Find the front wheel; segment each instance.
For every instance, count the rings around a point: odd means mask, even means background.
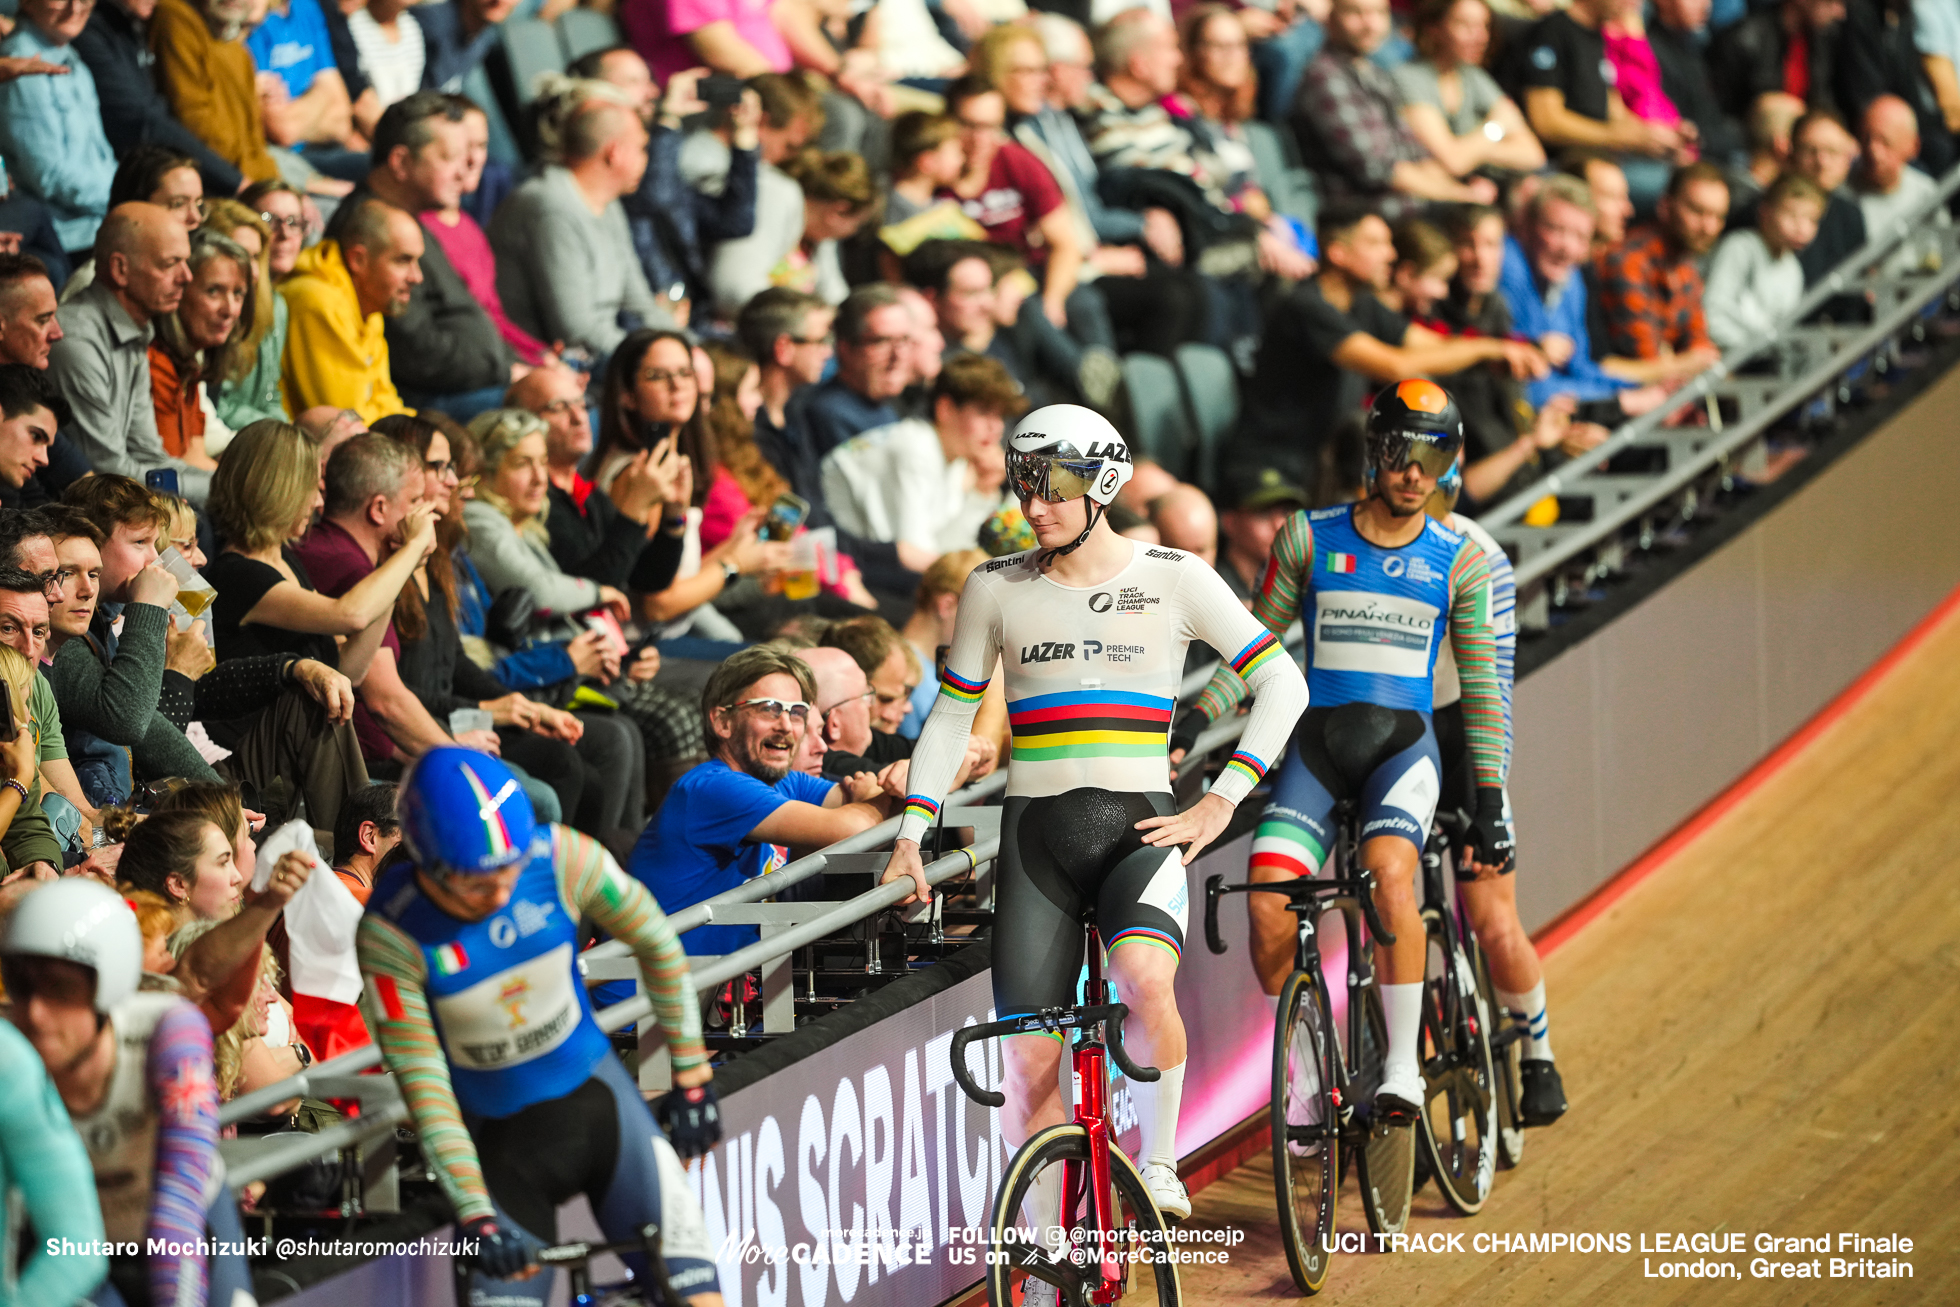
[[[1420,1058],[1426,1086],[1424,1110],[1418,1124],[1426,1169],[1434,1175],[1445,1200],[1460,1215],[1474,1215],[1481,1209],[1492,1187],[1497,1159],[1495,1077],[1488,1038],[1490,1015],[1479,995],[1469,959],[1452,936],[1443,913],[1431,907],[1423,911],[1428,953],[1423,1000]]]
[[[1295,970],[1281,989],[1274,1043],[1271,1118],[1273,1168],[1282,1239],[1293,1280],[1304,1294],[1317,1294],[1327,1281],[1339,1179],[1340,1120],[1333,1044],[1325,999],[1311,973]]]
[[[1356,1034],[1353,1044],[1357,1054],[1349,1080],[1354,1088],[1367,1094],[1365,1119],[1358,1103],[1351,1124],[1354,1134],[1349,1144],[1359,1143],[1358,1182],[1370,1231],[1380,1236],[1403,1233],[1411,1210],[1414,1186],[1417,1130],[1414,1124],[1388,1127],[1378,1123],[1373,1110],[1374,1091],[1381,1083],[1388,1044],[1387,1026],[1378,984],[1370,982],[1358,996],[1350,990],[1350,1019]]]
[[[1084,1127],[1065,1123],[1039,1132],[1016,1152],[1002,1177],[992,1214],[986,1283],[989,1307],[1016,1307],[1015,1286],[1038,1278],[1058,1287],[1063,1307],[1087,1307],[1092,1292],[1102,1283],[1100,1266],[1105,1246],[1093,1213],[1088,1183],[1090,1146]],[[1163,1307],[1177,1307],[1181,1299],[1169,1230],[1132,1161],[1113,1145],[1109,1151],[1114,1252],[1127,1276],[1124,1296]],[[1022,1209],[1028,1195],[1043,1174],[1055,1177],[1050,1191],[1059,1195],[1058,1218],[1052,1222],[1065,1236],[1059,1246],[1042,1230],[1030,1230]],[[1050,1218],[1042,1212],[1039,1224],[1049,1226]]]
[[[1490,1044],[1495,1078],[1494,1083],[1497,1111],[1497,1138],[1500,1163],[1507,1168],[1516,1168],[1521,1162],[1526,1140],[1521,1115],[1521,1065],[1525,1028],[1499,1001],[1491,978],[1487,956],[1481,947],[1472,943],[1479,997],[1489,1015]]]

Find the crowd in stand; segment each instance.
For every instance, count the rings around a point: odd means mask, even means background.
[[[580,13],[618,36],[561,50],[568,0],[22,0],[0,25],[0,667],[3,905],[64,874],[119,884],[139,913],[146,958],[218,1032],[212,1083],[226,1096],[278,1079],[360,1033],[314,1021],[285,971],[282,914],[306,868],[250,891],[255,832],[303,817],[358,901],[396,843],[390,781],[439,742],[501,754],[541,813],[602,838],[672,911],[876,823],[893,810],[968,572],[1032,541],[1006,489],[1002,434],[1031,405],[1082,402],[1127,425],[1143,415],[1126,359],[1222,358],[1243,402],[1216,469],[1152,449],[1110,514],[1124,533],[1199,554],[1249,603],[1287,514],[1358,494],[1361,411],[1380,384],[1419,373],[1442,380],[1467,416],[1466,506],[1503,500],[1789,317],[1808,288],[1876,232],[1924,209],[1960,135],[1960,19],[1951,0],[1179,0],[622,0]],[[984,703],[962,780],[1000,765],[1005,705]],[[718,954],[755,937],[753,926],[691,932],[688,948]]]

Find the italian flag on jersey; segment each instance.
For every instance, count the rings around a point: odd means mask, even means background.
[[[440,946],[433,951],[438,971],[444,975],[454,975],[464,970],[470,964],[466,953],[460,945],[452,943]]]
[[[1357,560],[1355,555],[1338,552],[1330,552],[1325,555],[1327,571],[1339,574],[1353,574],[1356,570]]]

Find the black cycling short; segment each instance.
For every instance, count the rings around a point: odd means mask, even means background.
[[[1123,943],[1150,943],[1181,957],[1190,897],[1181,849],[1146,846],[1135,823],[1150,817],[1174,815],[1178,809],[1169,793],[1135,793],[1083,787],[1057,796],[1007,798],[1003,810],[994,933],[993,980],[996,1015],[1002,1018],[1073,1004],[1082,964],[1082,922],[1092,909],[1107,951]]]

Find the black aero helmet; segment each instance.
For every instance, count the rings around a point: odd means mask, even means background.
[[[1367,420],[1367,469],[1370,482],[1379,470],[1397,471],[1414,462],[1432,477],[1442,478],[1454,465],[1463,443],[1463,424],[1460,410],[1446,390],[1432,381],[1420,378],[1400,381],[1383,389],[1375,398]]]

